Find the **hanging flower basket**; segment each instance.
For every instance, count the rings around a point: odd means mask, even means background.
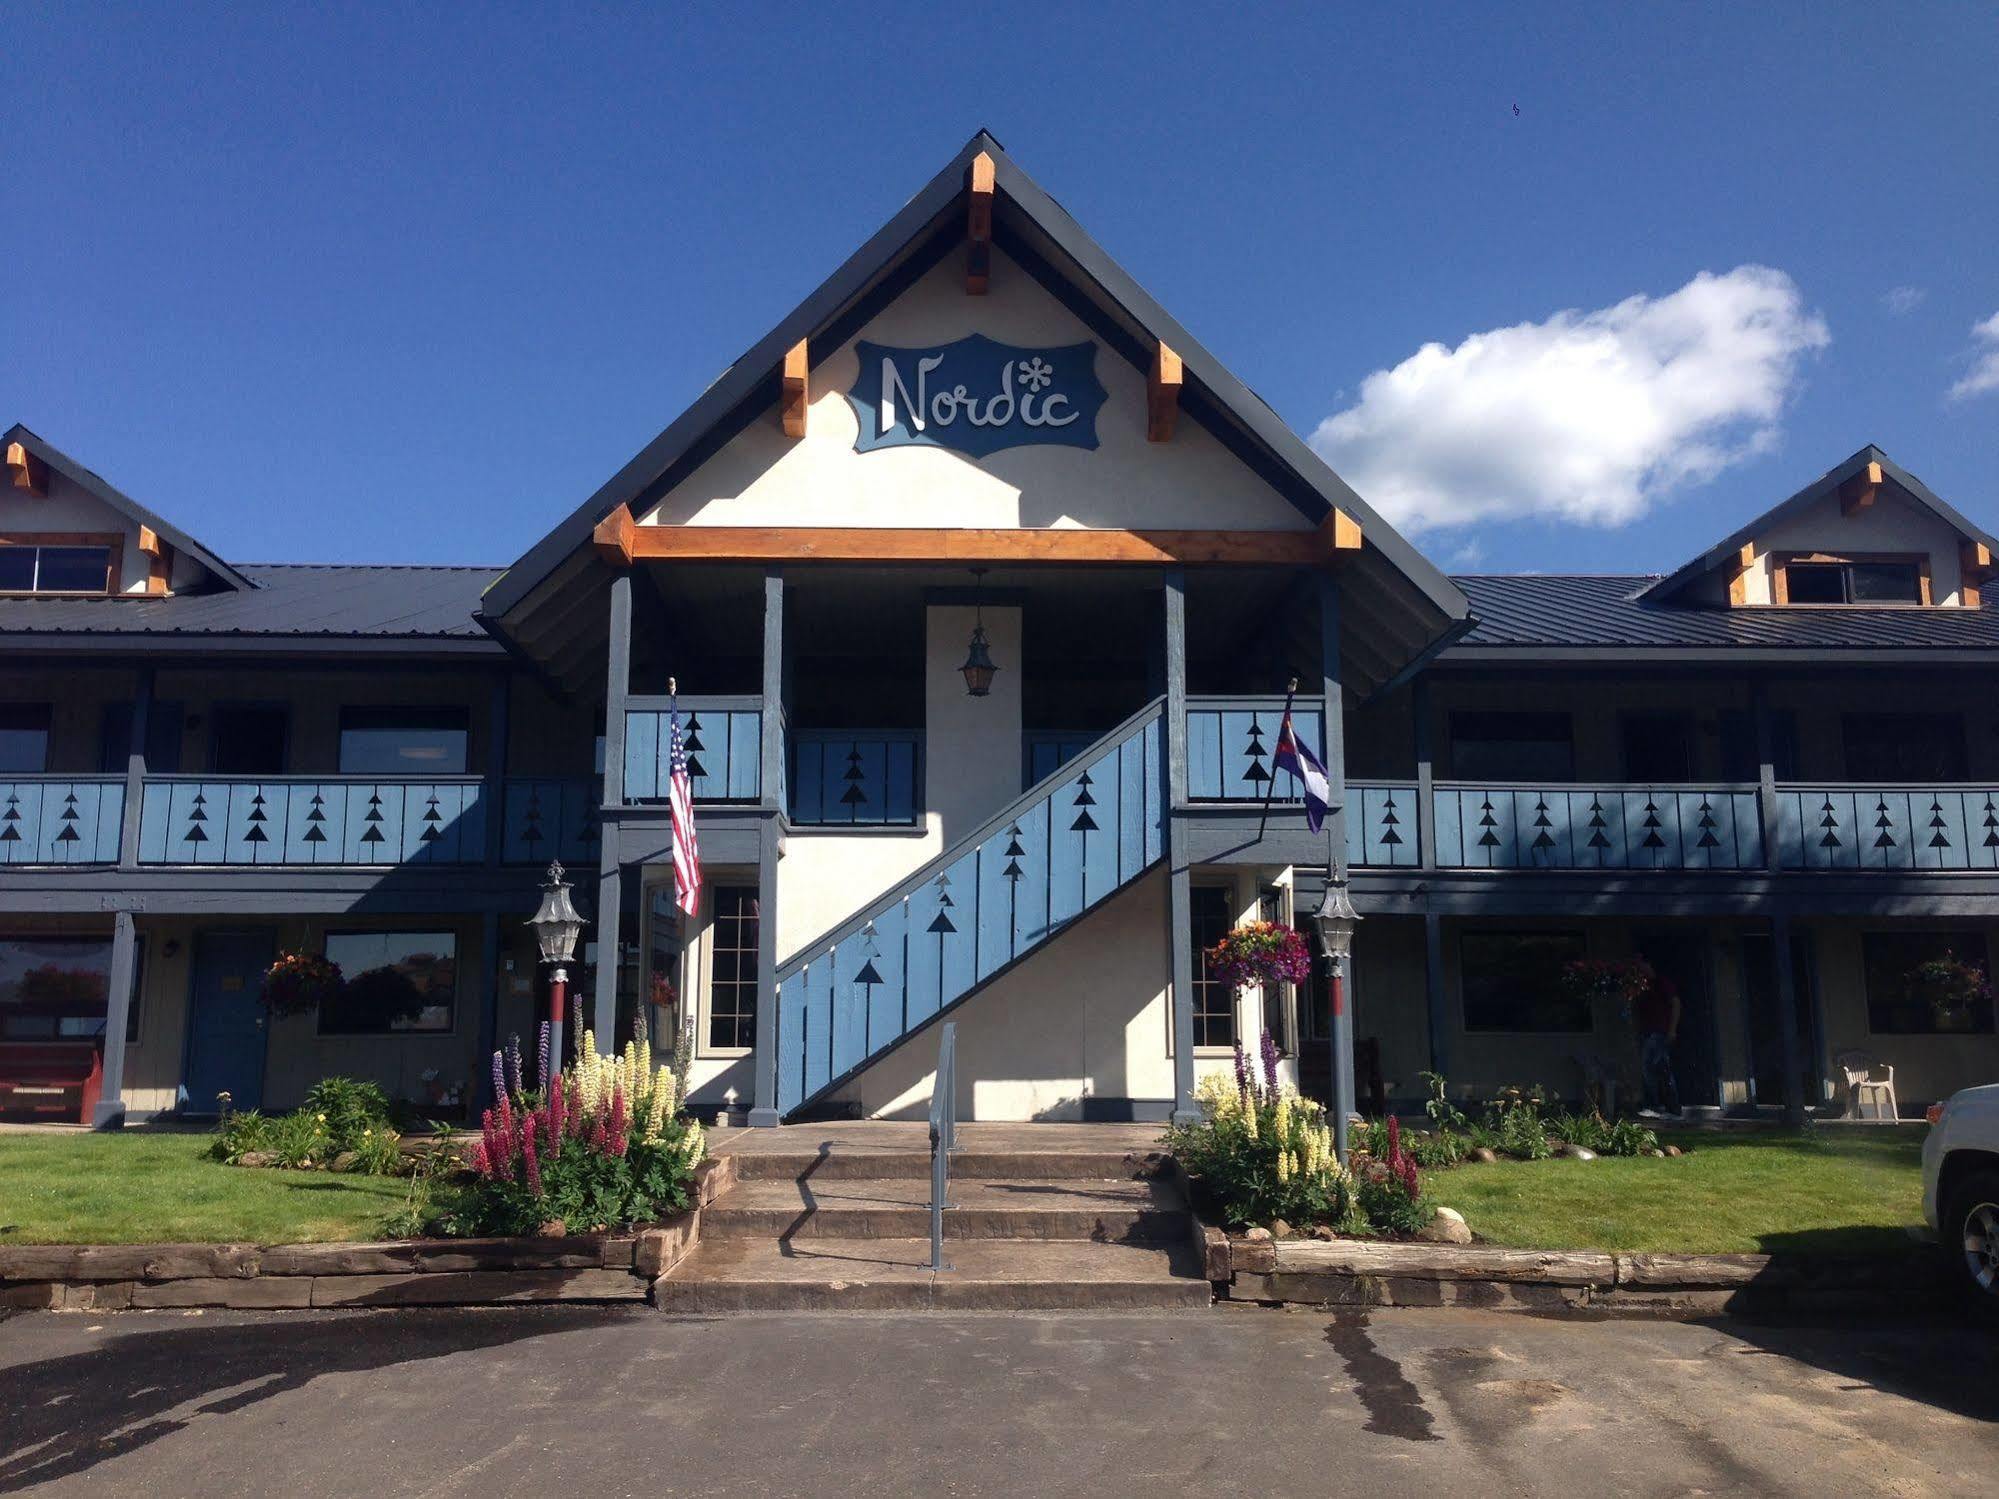
[[[1581,959],[1571,960],[1562,967],[1559,983],[1565,996],[1592,1006],[1615,1003],[1625,1019],[1631,1018],[1634,1004],[1649,992],[1659,978],[1652,965],[1641,958]]]
[[[1953,1031],[1974,1029],[1979,1007],[1991,999],[1991,990],[1983,969],[1959,959],[1947,951],[1943,956],[1918,963],[1906,976],[1910,992],[1927,1001],[1938,1029]]]
[[[319,954],[307,952],[281,952],[265,972],[259,995],[260,1001],[272,1016],[288,1016],[310,1012],[339,992],[343,982],[340,967]]]
[[[1204,950],[1209,976],[1235,989],[1266,983],[1303,983],[1310,977],[1311,955],[1305,939],[1299,932],[1283,923],[1260,921],[1230,929],[1214,946]]]

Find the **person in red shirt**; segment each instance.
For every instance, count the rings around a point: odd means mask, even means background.
[[[1682,1013],[1681,1000],[1676,987],[1663,975],[1656,975],[1634,1007],[1634,1020],[1638,1033],[1645,1108],[1642,1112],[1680,1115],[1681,1107],[1673,1065],[1673,1050]]]

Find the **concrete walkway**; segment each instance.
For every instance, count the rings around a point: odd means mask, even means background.
[[[362,1495],[818,1496],[1247,1495],[1724,1495],[1989,1494],[1999,1455],[1999,1346],[1988,1333],[1957,1326],[1759,1327],[1554,1321],[1479,1312],[1398,1311],[1351,1319],[1250,1308],[1161,1314],[805,1315],[672,1320],[642,1309],[547,1309],[287,1314],[27,1314],[0,1325],[0,1494]]]

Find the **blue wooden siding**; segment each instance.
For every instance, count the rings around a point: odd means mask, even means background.
[[[1360,867],[1385,868],[1413,868],[1419,864],[1418,821],[1420,815],[1416,785],[1348,781],[1346,836],[1349,864]]]
[[[1091,731],[1071,730],[1030,730],[1023,733],[1023,790],[1033,786],[1055,772],[1092,744],[1098,736]]]
[[[1694,789],[1677,787],[1571,786],[1520,788],[1492,785],[1455,785],[1435,789],[1437,862],[1442,867],[1510,869],[1760,869],[1763,855],[1756,791],[1737,787]]]
[[[1137,877],[1162,857],[1166,808],[1161,710],[1157,703],[1074,758],[1059,778],[945,852],[897,889],[862,907],[832,935],[804,949],[778,969],[777,1057],[779,1110],[789,1113],[882,1052]]]
[[[475,777],[431,780],[342,778],[329,780],[190,777],[147,778],[141,808],[139,859],[142,864],[257,866],[464,864],[482,862],[485,855],[484,787]]]
[[[600,782],[592,779],[536,778],[508,778],[504,788],[501,861],[536,864],[558,859],[574,868],[595,869],[600,852],[599,813]]]
[[[1298,782],[1287,772],[1274,770],[1272,763],[1283,715],[1284,697],[1190,698],[1187,714],[1188,766],[1188,794],[1191,801],[1262,802],[1269,793],[1277,804],[1301,800]],[[1293,705],[1293,726],[1308,750],[1324,760],[1324,717],[1320,698],[1299,698]]]
[[[118,859],[125,794],[123,778],[42,776],[0,781],[0,865],[115,863]]]
[[[683,698],[680,702],[681,728],[693,794],[697,801],[755,802],[761,798],[761,712],[734,699],[705,704],[699,699]],[[625,727],[624,794],[628,802],[663,801],[667,796],[670,767],[669,709],[656,700],[627,710]]]
[[[1789,870],[1999,870],[1999,788],[1956,786],[1922,787],[1784,786],[1777,793],[1776,819],[1779,867]]]
[[[800,729],[792,732],[789,780],[791,820],[801,825],[858,826],[915,825],[920,819],[923,806],[922,734],[915,730],[834,730]]]

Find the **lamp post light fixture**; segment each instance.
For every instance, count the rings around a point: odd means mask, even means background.
[[[978,582],[987,570],[981,567],[971,569],[975,582],[975,626],[970,639],[967,658],[960,669],[966,683],[968,695],[975,697],[984,697],[990,694],[993,679],[999,668],[992,662],[982,618],[982,602],[977,594]]]
[[[1351,956],[1353,938],[1360,919],[1351,901],[1344,878],[1330,880],[1313,919],[1328,967],[1331,1046],[1332,1051],[1331,1098],[1336,1154],[1343,1165],[1348,1160],[1348,1124],[1353,1104],[1352,1026],[1344,991],[1346,966]]]
[[[573,904],[570,885],[564,878],[564,868],[559,861],[550,864],[539,907],[529,924],[535,935],[541,960],[552,967],[549,983],[550,1065],[555,1072],[561,1069],[563,1027],[566,1009],[568,976],[565,968],[572,961],[584,921]],[[545,1088],[550,1080],[544,1077],[541,1082]]]

